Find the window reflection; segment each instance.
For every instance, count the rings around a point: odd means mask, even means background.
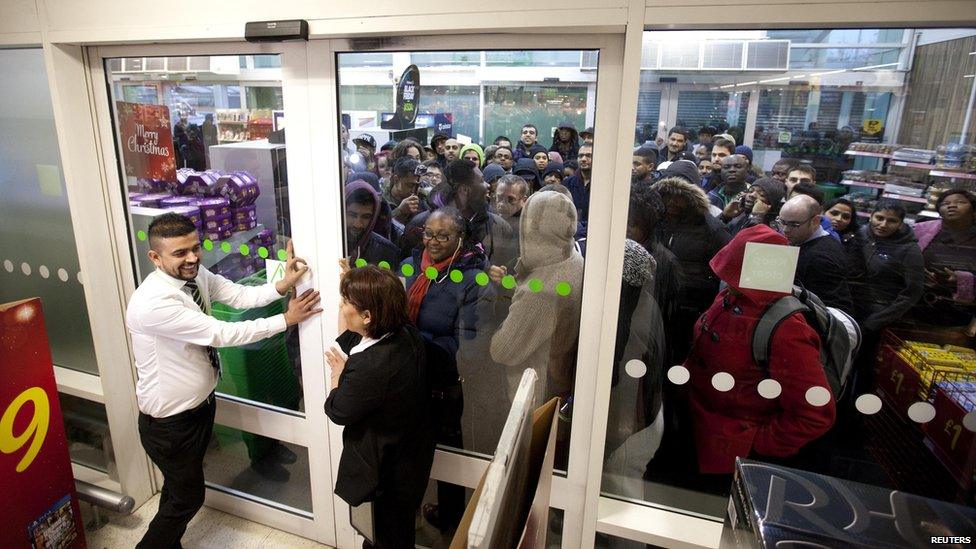
[[[788,40],[789,62],[778,71],[736,75],[697,68],[694,85],[659,84],[664,77],[688,75],[662,69],[642,71],[642,101],[659,91],[661,119],[650,118],[644,106],[636,119],[634,163],[602,488],[610,495],[716,516],[724,515],[735,457],[746,457],[973,506],[973,463],[976,307],[970,293],[976,265],[976,146],[972,105],[965,100],[974,89],[976,33],[957,30],[854,29],[781,31],[645,33],[645,45],[667,46],[669,52],[702,51],[704,40],[752,41],[746,56],[764,51],[757,41]],[[765,332],[760,322],[786,290],[754,285],[775,278],[804,290],[796,296],[815,311],[814,294],[828,315],[795,314],[783,322],[797,323],[792,330]],[[761,253],[746,251],[746,242],[775,244],[767,270],[746,268]],[[757,352],[756,333],[772,334],[767,355]],[[958,99],[936,92],[939,84],[960,92]],[[655,58],[642,61],[644,67],[665,66]],[[657,56],[658,48],[645,47],[645,54]],[[910,52],[912,33],[920,45]]]

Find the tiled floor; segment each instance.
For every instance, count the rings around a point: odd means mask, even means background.
[[[264,548],[304,549],[328,547],[319,543],[210,508],[204,507],[190,523],[182,541],[184,547],[191,548],[239,549]],[[97,530],[91,531],[92,512],[89,505],[82,503],[82,514],[86,524],[86,535],[89,549],[113,549],[134,547],[144,533],[158,506],[158,494],[130,516],[124,516],[102,511],[101,516],[110,522]]]

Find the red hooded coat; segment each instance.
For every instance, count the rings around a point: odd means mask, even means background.
[[[833,398],[824,406],[811,405],[806,399],[807,390],[815,386],[829,388],[819,357],[820,342],[817,334],[806,322],[799,312],[782,322],[772,337],[769,370],[769,376],[783,387],[781,394],[773,399],[766,399],[758,393],[757,385],[767,377],[752,358],[751,340],[756,323],[768,305],[785,294],[738,287],[747,242],[787,245],[787,239],[763,224],[742,230],[709,261],[713,271],[728,285],[695,324],[693,350],[684,364],[690,372],[690,403],[700,473],[733,473],[735,457],[762,456],[786,457],[796,454],[804,445],[826,433],[835,421],[835,403]],[[719,372],[727,372],[736,380],[731,390],[723,393],[712,386],[712,377]]]

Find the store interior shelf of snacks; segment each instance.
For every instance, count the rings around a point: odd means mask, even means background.
[[[851,186],[864,187],[878,189],[882,189],[886,186],[884,184],[847,180],[843,180],[840,184],[847,186]]]
[[[913,202],[924,204],[928,204],[928,199],[922,197],[918,197],[887,192],[882,194],[882,197],[887,198],[898,200]]]

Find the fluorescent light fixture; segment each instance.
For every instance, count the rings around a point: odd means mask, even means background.
[[[801,75],[796,75],[777,78],[764,80],[760,80],[759,83],[767,83],[783,81],[788,81],[794,79],[803,78],[807,76],[804,74],[799,74]]]
[[[892,63],[889,63],[869,66],[859,67],[850,70],[854,71],[858,71],[867,70],[886,67],[892,66],[896,66],[898,65],[897,61]]]
[[[964,78],[972,78],[976,77],[976,74],[971,74],[969,75],[964,75],[963,79]]]
[[[848,69],[839,69],[841,70],[836,70],[832,71],[817,73],[813,73],[809,76],[813,77],[829,75],[842,73],[847,72]]]
[[[726,89],[731,88],[736,86],[736,84],[727,84],[725,85],[719,86],[720,89]]]
[[[745,86],[754,85],[758,83],[757,81],[752,81],[748,82],[745,82],[736,84],[736,86]]]

